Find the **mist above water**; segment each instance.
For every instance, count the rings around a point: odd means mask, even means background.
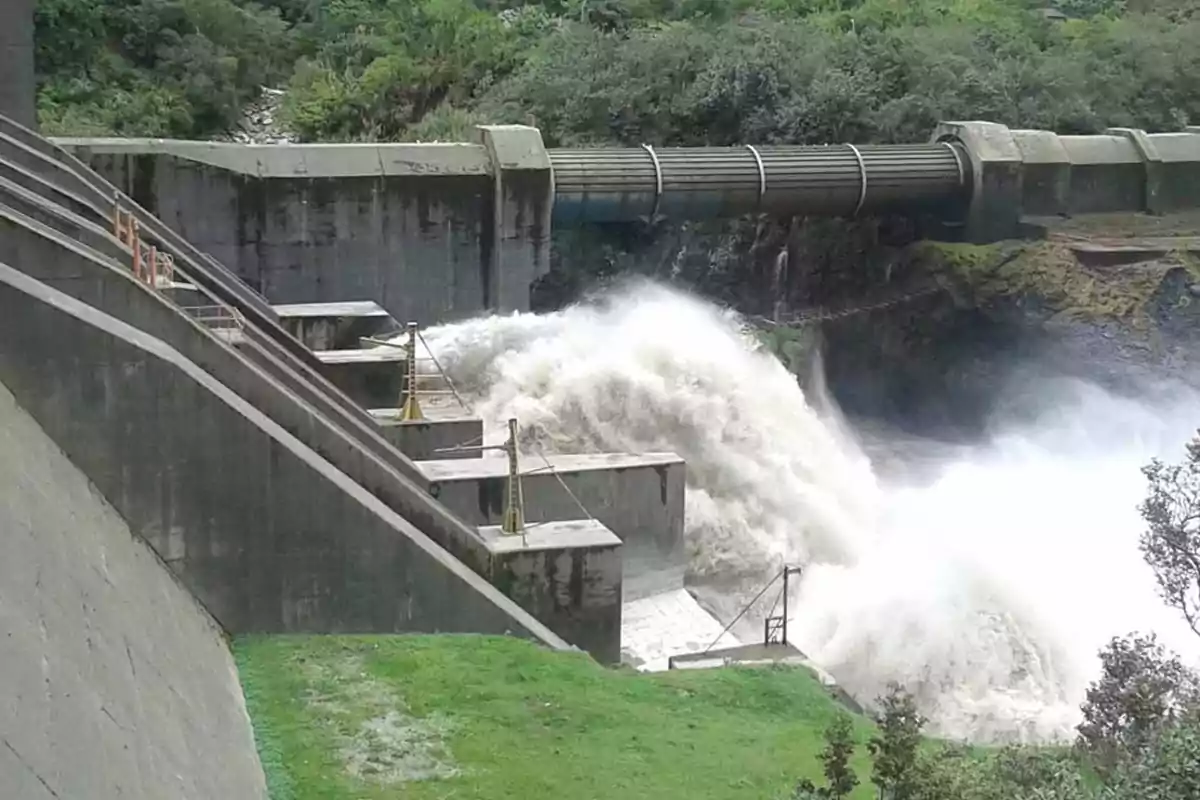
[[[808,399],[791,374],[744,331],[735,315],[661,286],[642,283],[559,313],[481,318],[425,331],[427,345],[497,438],[505,419],[515,416],[547,452],[674,451],[689,465],[686,526],[690,587],[727,623],[784,563],[806,565],[792,600],[791,639],[860,699],[869,701],[895,680],[914,691],[937,732],[958,738],[1044,740],[1071,736],[1087,684],[1097,673],[1096,651],[1114,634],[1153,630],[1182,653],[1195,654],[1194,638],[1160,601],[1137,549],[1144,482],[1138,468],[1155,455],[1175,460],[1200,420],[1198,397],[1182,389],[1152,403],[1114,397],[1091,385],[1063,380],[1013,386],[1009,419],[998,419],[986,443],[952,447],[873,431],[862,441],[817,387]],[[765,606],[750,613],[740,633],[750,640],[760,635]],[[877,471],[868,452],[893,466]]]

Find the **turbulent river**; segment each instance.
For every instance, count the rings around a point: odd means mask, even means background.
[[[1012,383],[984,441],[955,445],[921,440],[845,421],[821,388],[820,374],[810,375],[808,395],[777,360],[760,350],[735,315],[659,285],[639,284],[560,312],[483,318],[429,329],[424,336],[431,350],[498,439],[502,421],[513,415],[551,452],[674,451],[688,462],[687,527],[690,589],[723,622],[728,622],[785,562],[806,566],[791,601],[791,639],[859,700],[869,701],[895,680],[915,691],[934,728],[944,735],[978,741],[1060,739],[1071,735],[1086,686],[1097,674],[1096,652],[1112,635],[1151,630],[1188,657],[1197,656],[1194,636],[1157,598],[1152,576],[1138,554],[1138,504],[1146,487],[1139,468],[1153,456],[1174,460],[1200,421],[1200,398],[1184,388],[1156,391],[1154,398],[1116,397],[1092,385],[1061,378]],[[755,607],[735,632],[754,639],[767,609]]]

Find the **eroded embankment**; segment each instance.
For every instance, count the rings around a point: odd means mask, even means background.
[[[881,297],[927,288],[931,291],[889,308],[830,320],[821,325],[830,387],[842,406],[852,414],[885,418],[925,433],[976,430],[985,423],[1001,390],[1017,372],[1079,377],[1119,391],[1143,391],[1166,381],[1192,382],[1200,363],[1196,358],[1200,317],[1200,262],[1193,239],[1182,234],[1146,236],[1115,226],[1102,237],[1092,230],[1054,230],[1044,240],[975,246],[920,242],[907,247],[893,259],[886,286],[877,287]]]
[[[0,384],[0,636],[0,797],[16,800],[82,797],[98,800],[110,798],[266,798],[266,789],[235,668],[223,637],[211,619],[43,431]]]

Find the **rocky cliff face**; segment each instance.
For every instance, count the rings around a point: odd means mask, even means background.
[[[897,287],[935,284],[937,291],[902,306],[832,321],[823,325],[830,385],[849,412],[886,417],[925,432],[968,432],[982,425],[1001,387],[1017,373],[1069,375],[1094,381],[1118,391],[1153,391],[1174,382],[1195,383],[1200,375],[1200,238],[1189,236],[1195,220],[1126,217],[1077,223],[1063,221],[1042,231],[1044,239],[982,246],[915,243],[904,248],[895,260],[890,279]]]
[[[983,425],[1000,389],[1019,372],[1079,376],[1116,389],[1145,388],[1171,380],[1196,381],[1200,338],[1200,234],[1200,217],[1123,216],[1044,221],[1027,240],[978,246],[921,241],[919,227],[901,219],[780,221],[750,220],[652,227],[633,226],[558,232],[554,270],[535,292],[535,303],[543,308],[561,304],[590,287],[631,272],[671,281],[738,308],[763,327],[768,345],[796,368],[808,363],[811,348],[822,346],[829,387],[848,413],[887,420],[923,434],[970,435]]]

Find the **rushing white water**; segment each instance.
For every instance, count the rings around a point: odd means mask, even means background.
[[[596,302],[552,314],[483,318],[427,330],[425,340],[458,387],[476,398],[476,408],[492,430],[511,415],[536,432],[545,447],[562,452],[674,450],[687,460],[689,474],[686,521],[692,585],[721,618],[728,620],[783,562],[807,565],[792,604],[792,639],[854,694],[867,702],[895,680],[914,690],[937,732],[958,738],[1043,740],[1070,736],[1087,683],[1096,675],[1096,651],[1113,635],[1153,629],[1179,651],[1195,653],[1194,639],[1160,601],[1136,547],[1143,480],[1138,468],[1154,455],[1175,458],[1200,420],[1198,397],[1182,391],[1155,405],[1111,396],[1089,385],[1063,381],[1014,388],[1014,400],[1039,399],[1011,423],[1000,421],[986,445],[950,448],[906,442],[903,449],[934,460],[932,476],[878,475],[858,440],[820,393],[807,400],[793,376],[742,333],[735,317],[661,286],[642,283]],[[897,445],[885,437],[875,448]],[[744,629],[753,638],[757,619]]]

